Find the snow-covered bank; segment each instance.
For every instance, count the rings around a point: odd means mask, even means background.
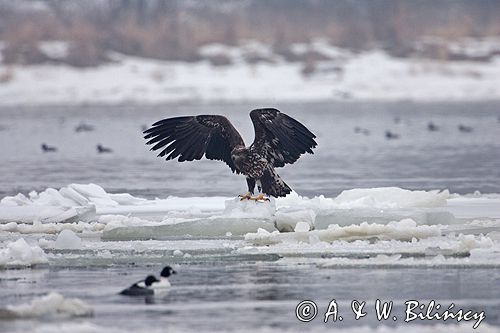
[[[231,64],[226,66],[212,66],[208,60],[192,63],[163,61],[112,54],[114,62],[93,68],[80,69],[63,65],[7,66],[0,64],[0,75],[6,78],[0,84],[0,105],[72,104],[93,103],[153,103],[186,102],[193,103],[261,101],[389,100],[444,101],[492,100],[500,99],[500,56],[488,62],[477,62],[471,61],[449,62],[428,59],[394,58],[379,50],[355,53],[329,45],[324,41],[319,40],[310,45],[297,45],[294,49],[298,55],[305,48],[323,54],[328,60],[317,61],[311,68],[301,62],[286,62],[281,56],[270,53],[269,45],[252,46],[252,52],[258,51],[270,61],[251,64],[244,61],[246,45],[235,47],[220,45],[207,46],[199,51],[206,56],[221,55],[231,60]]]

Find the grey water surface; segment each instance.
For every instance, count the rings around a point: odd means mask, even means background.
[[[0,332],[30,332],[41,326],[61,322],[79,323],[89,321],[99,327],[113,327],[136,332],[157,328],[170,332],[258,331],[263,328],[279,331],[333,331],[337,328],[359,326],[404,325],[404,301],[415,299],[425,303],[435,300],[447,308],[451,303],[466,310],[486,311],[485,323],[500,327],[500,269],[472,267],[394,268],[320,268],[313,264],[293,264],[279,261],[277,256],[261,257],[250,256],[202,257],[177,263],[178,274],[171,279],[173,287],[165,296],[129,298],[117,295],[120,290],[150,273],[157,273],[162,267],[156,258],[135,263],[133,258],[111,264],[95,263],[101,253],[89,254],[88,262],[73,262],[72,255],[64,255],[47,267],[18,270],[0,270],[0,307],[12,304],[26,303],[51,291],[57,291],[68,297],[77,297],[90,304],[96,310],[93,318],[71,319],[47,318],[0,321]],[[396,186],[412,189],[445,189],[462,194],[475,192],[500,193],[500,102],[468,103],[372,103],[350,102],[343,103],[285,104],[272,105],[298,119],[317,135],[318,147],[313,155],[308,155],[279,171],[286,182],[300,194],[310,196],[322,195],[333,197],[345,189],[385,186]],[[253,108],[267,105],[237,105],[21,107],[0,107],[0,197],[65,186],[70,183],[96,183],[110,192],[125,192],[148,198],[175,196],[233,196],[246,190],[243,176],[232,175],[228,167],[217,161],[166,162],[156,157],[144,144],[141,129],[160,119],[180,115],[225,114],[241,132],[248,145],[253,139],[253,129],[248,113]],[[301,300],[313,300],[318,306],[317,318],[308,323],[299,322],[295,314],[296,307]],[[377,321],[374,312],[374,301],[394,301],[396,320]],[[323,316],[331,299],[337,300],[342,321],[323,323]],[[356,322],[350,307],[353,300],[366,301],[367,316]],[[83,123],[94,126],[94,131],[76,132],[74,128]],[[98,154],[95,147],[99,143],[112,149],[112,153]],[[56,147],[58,152],[44,153],[39,146],[43,143]],[[386,129],[398,134],[401,138],[389,140],[384,136]],[[457,127],[462,124],[473,128],[471,132],[461,132]],[[440,127],[438,131],[427,131],[429,121]],[[415,320],[412,324],[436,324],[440,322]]]
[[[445,309],[453,303],[457,309],[469,310],[486,313],[483,325],[500,326],[500,271],[480,268],[406,269],[363,268],[329,269],[320,269],[312,265],[289,266],[277,264],[271,261],[220,262],[202,263],[177,266],[178,274],[170,278],[173,286],[167,294],[153,297],[127,297],[116,294],[125,284],[134,282],[159,266],[57,267],[48,270],[12,271],[2,274],[0,281],[0,305],[27,302],[55,289],[67,297],[77,297],[93,305],[96,315],[90,319],[72,319],[73,322],[88,320],[100,327],[111,327],[134,331],[160,328],[170,332],[196,332],[235,331],[253,332],[263,328],[280,332],[309,330],[326,331],[355,326],[397,326],[403,329],[409,325],[447,324],[451,330],[457,321],[419,320],[405,323],[405,301],[416,300],[426,305],[433,299]],[[71,321],[57,318],[41,319],[0,321],[1,331],[28,332],[42,323]],[[296,306],[303,300],[313,301],[318,308],[316,317],[308,323],[299,321],[296,316]],[[377,299],[386,302],[393,301],[394,307],[390,318],[379,322],[376,317],[375,304]],[[338,313],[344,319],[334,322],[332,317],[324,324],[324,316],[332,299],[337,303]],[[353,300],[366,303],[364,310],[368,314],[356,322],[351,306]],[[461,322],[472,330],[475,321]],[[11,289],[16,289],[18,293],[12,294]]]
[[[246,190],[244,177],[232,174],[227,166],[219,161],[165,162],[149,151],[142,136],[142,128],[160,119],[179,115],[220,114],[227,116],[241,133],[248,146],[253,140],[253,128],[248,113],[253,108],[267,106],[276,107],[303,122],[317,137],[318,146],[314,155],[303,156],[296,164],[287,166],[279,171],[286,182],[300,194],[308,196],[323,195],[331,197],[345,189],[387,186],[396,186],[412,189],[446,189],[461,194],[479,191],[485,193],[500,192],[500,102],[470,103],[417,103],[407,102],[389,103],[346,102],[338,103],[281,104],[273,105],[238,104],[216,105],[100,106],[50,107],[0,107],[0,175],[0,197],[64,186],[70,183],[97,183],[112,192],[121,191],[150,198],[172,195],[188,197],[193,196],[233,196]],[[94,131],[76,132],[75,128],[82,123],[94,126]],[[96,144],[111,148],[113,152],[109,154],[97,154]],[[58,152],[42,153],[41,143],[56,147]],[[384,133],[388,130],[399,135],[399,139],[387,140]],[[472,132],[462,132],[457,128],[461,125],[472,127]],[[429,121],[438,126],[438,131],[427,131]],[[356,126],[362,130],[356,133]]]

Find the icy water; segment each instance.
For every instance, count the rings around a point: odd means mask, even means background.
[[[94,305],[96,316],[91,321],[100,327],[111,327],[140,332],[150,329],[159,329],[170,332],[197,332],[234,331],[239,332],[282,331],[333,331],[342,328],[385,325],[402,327],[407,330],[413,326],[404,323],[405,313],[405,301],[417,299],[426,304],[432,299],[446,307],[452,303],[467,310],[485,311],[488,319],[480,325],[500,325],[500,290],[498,286],[500,279],[500,271],[484,269],[373,269],[364,268],[348,269],[319,269],[312,265],[293,266],[276,264],[272,261],[248,259],[243,262],[216,261],[209,263],[195,263],[180,266],[178,274],[171,281],[175,288],[163,296],[147,297],[125,297],[116,294],[118,286],[110,284],[114,281],[133,281],[142,277],[144,272],[153,268],[141,266],[66,268],[56,267],[49,270],[15,271],[4,273],[5,278],[0,283],[2,287],[2,303],[27,302],[32,298],[56,289],[66,296],[77,297]],[[318,316],[309,323],[300,322],[295,315],[296,307],[301,300],[312,300],[318,305]],[[28,332],[42,325],[38,320],[1,321],[2,332],[13,331]],[[391,318],[377,322],[374,305],[377,299],[394,302],[393,314],[399,318],[396,322]],[[323,323],[324,315],[332,298],[336,301],[342,321]],[[366,301],[366,317],[356,321],[350,305],[353,300]],[[61,320],[50,319],[41,322],[56,331],[54,325]],[[5,289],[16,289],[21,296],[5,296]],[[462,326],[464,332],[472,331],[473,320]],[[417,320],[418,324],[428,325],[438,323]],[[456,326],[447,322],[449,330]],[[72,319],[78,323],[84,320]]]
[[[295,164],[281,169],[280,173],[288,184],[300,194],[310,196],[318,195],[335,196],[345,189],[396,186],[411,189],[446,189],[458,193],[471,193],[477,190],[486,193],[500,193],[500,103],[455,103],[443,104],[389,103],[353,103],[305,104],[282,104],[274,106],[300,120],[317,135],[318,146],[314,156],[304,156]],[[0,108],[0,149],[2,156],[0,167],[0,197],[53,187],[58,188],[74,182],[85,183],[94,182],[113,192],[125,192],[146,197],[221,195],[231,196],[246,190],[243,176],[233,175],[224,164],[216,161],[200,161],[180,163],[163,161],[145,147],[141,128],[161,119],[177,115],[218,114],[226,115],[243,135],[247,145],[253,141],[253,128],[248,114],[251,109],[260,105],[195,105],[189,106],[134,106],[120,107],[98,106],[78,107]],[[95,131],[77,133],[74,128],[83,123],[95,126]],[[43,154],[40,147],[43,142],[56,147],[59,152]],[[114,150],[112,154],[96,154],[96,147],[99,143]],[[384,137],[386,129],[399,134],[401,139],[388,140]],[[457,130],[460,124],[474,128],[470,134]],[[426,129],[429,121],[440,127],[439,131],[431,132]],[[370,131],[369,135],[354,132],[356,126]]]
[[[52,291],[81,299],[93,308],[95,316],[88,318],[70,318],[58,316],[0,321],[0,332],[300,332],[304,331],[387,332],[471,332],[474,321],[463,322],[418,320],[404,324],[405,301],[416,300],[426,304],[433,300],[447,308],[453,303],[457,308],[487,313],[477,332],[498,332],[500,325],[500,266],[497,259],[500,252],[500,227],[496,205],[498,195],[455,197],[456,225],[442,227],[440,236],[419,239],[418,232],[406,239],[369,237],[351,241],[335,240],[328,244],[310,241],[259,246],[236,235],[223,233],[215,237],[155,235],[154,225],[149,233],[154,240],[142,240],[132,226],[200,215],[207,219],[223,212],[201,211],[204,199],[193,199],[194,208],[170,212],[151,220],[144,214],[138,222],[123,207],[99,206],[102,210],[116,209],[118,215],[104,219],[100,216],[73,228],[84,241],[79,249],[59,249],[54,244],[62,224],[55,223],[43,231],[20,224],[0,232],[1,247],[22,237],[31,244],[40,244],[48,257],[48,263],[28,269],[0,269],[0,308],[14,304],[25,304]],[[283,104],[275,106],[306,124],[317,136],[319,145],[313,156],[308,155],[279,173],[301,195],[334,197],[345,189],[393,186],[416,190],[447,189],[456,193],[500,193],[500,103],[352,103]],[[145,147],[141,127],[169,116],[216,113],[226,115],[241,132],[248,145],[253,139],[253,129],[248,113],[256,105],[170,106],[0,108],[0,197],[64,187],[71,183],[97,183],[109,193],[123,192],[144,198],[233,196],[246,190],[244,178],[231,173],[223,163],[212,161],[182,163],[162,161]],[[116,295],[121,289],[151,273],[157,274],[166,263],[174,265],[178,273],[170,279],[173,286],[167,294],[132,298]],[[333,217],[341,220],[353,212],[362,218],[375,212],[379,221],[397,216],[402,212],[376,208],[366,210],[352,207]],[[299,321],[294,311],[301,300],[313,300],[318,306],[317,318],[307,323]],[[377,321],[374,306],[377,299],[394,302],[393,318]],[[127,238],[111,240],[102,231],[110,221],[124,224]],[[324,315],[332,298],[336,300],[342,321],[323,323]],[[366,317],[356,321],[350,305],[353,300],[366,301]],[[425,207],[411,210],[411,216],[449,216]],[[75,133],[75,127],[82,123],[95,126],[93,131]],[[96,154],[97,143],[113,149],[113,154]],[[56,153],[41,153],[42,142],[58,148]],[[385,130],[400,134],[400,139],[386,140]],[[316,210],[319,218],[332,218],[331,211]],[[429,132],[426,125],[431,121],[439,127],[439,131]],[[458,131],[459,124],[472,127],[472,133]],[[453,234],[453,230],[468,230],[466,236]],[[356,133],[355,127],[367,129],[369,133]],[[340,258],[332,266],[331,257]],[[161,208],[164,203],[150,200]]]

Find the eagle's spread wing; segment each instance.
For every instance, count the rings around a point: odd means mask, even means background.
[[[312,148],[316,147],[317,143],[313,139],[317,137],[312,133],[303,125],[296,120],[276,109],[269,108],[257,109],[250,112],[255,131],[255,138],[252,146],[262,151],[265,155],[266,159],[276,167],[281,167],[287,164],[292,164],[303,154],[307,152],[313,154]]]
[[[187,116],[164,119],[157,122],[144,132],[146,134],[144,138],[149,140],[146,144],[154,144],[151,150],[161,150],[158,157],[167,156],[165,160],[171,160],[178,157],[179,162],[186,161],[199,160],[205,155],[208,159],[224,161],[233,171],[237,171],[231,158],[231,151],[238,146],[244,146],[244,141],[240,135],[226,117],[218,115],[199,115],[197,116]]]

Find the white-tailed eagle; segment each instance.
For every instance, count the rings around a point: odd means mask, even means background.
[[[151,150],[155,151],[160,150],[158,157],[166,157],[166,161],[178,158],[178,162],[200,160],[204,155],[207,159],[224,161],[232,171],[246,176],[248,187],[248,193],[242,199],[264,200],[264,194],[269,196],[282,197],[291,192],[291,188],[284,182],[276,172],[275,168],[282,167],[286,164],[292,164],[305,152],[313,154],[312,148],[316,147],[315,135],[304,126],[296,120],[274,108],[264,108],[251,111],[250,115],[255,131],[255,139],[249,147],[245,147],[242,137],[226,117],[218,115],[183,116],[160,120],[143,132],[148,145],[153,145]],[[261,193],[257,196],[252,197],[256,183]]]

